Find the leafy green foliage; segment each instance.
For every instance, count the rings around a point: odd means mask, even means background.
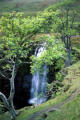
[[[22,13],[18,13],[14,12],[10,14],[5,14],[0,20],[0,32],[1,36],[0,47],[1,54],[0,63],[2,67],[3,71],[5,69],[11,70],[12,66],[12,65],[15,61],[17,65],[23,63],[24,59],[26,59],[28,57],[29,53],[32,49],[32,48],[35,44],[39,43],[39,47],[41,43],[42,44],[46,44],[45,45],[46,50],[44,52],[38,59],[33,56],[31,58],[34,64],[31,67],[32,74],[34,71],[34,67],[36,70],[41,68],[44,64],[48,64],[49,65],[53,64],[53,60],[56,59],[56,60],[60,58],[64,59],[65,55],[65,51],[64,46],[62,42],[56,38],[50,35],[46,35],[38,38],[39,39],[34,39],[32,38],[36,33],[41,32],[42,32],[42,28],[43,30],[45,26],[44,24],[47,18],[48,21],[49,19],[52,15],[52,14],[54,15],[53,18],[57,13],[57,11],[55,15],[53,12],[50,12],[48,15],[48,12],[44,12],[42,16],[40,13],[37,17],[34,17],[22,18]],[[46,23],[49,24],[49,22]],[[4,60],[3,58],[4,55]]]
[[[66,0],[62,2],[52,6],[46,9],[46,11],[50,11],[49,12],[53,11],[54,12],[58,10],[58,14],[55,16],[57,17],[56,20],[57,20],[56,23],[54,21],[52,25],[53,27],[52,26],[53,31],[55,31],[55,27],[54,29],[55,23],[57,27],[58,25],[57,29],[58,27],[57,31],[61,33],[63,36],[63,34],[67,35],[71,36],[69,35],[74,35],[79,34],[80,29],[79,31],[80,21],[80,17],[79,12],[80,14],[79,5],[79,1],[75,0],[74,1],[70,0],[68,1]]]
[[[10,14],[5,14],[0,20],[0,40],[1,38],[0,43],[0,57],[1,71],[6,70],[4,69],[11,71],[12,67],[12,66],[14,63],[15,62],[17,66],[17,67],[25,61],[26,62],[28,62],[23,59],[26,59],[28,57],[29,53],[30,52],[32,48],[32,43],[34,46],[35,40],[34,42],[31,38],[35,33],[36,35],[36,31],[38,31],[41,25],[41,21],[39,22],[40,26],[39,27],[38,23],[39,19],[37,18],[38,20],[36,20],[36,19],[32,17],[30,21],[30,17],[26,18],[28,19],[22,18],[22,13],[18,13],[14,12]]]
[[[33,66],[31,66],[32,73],[34,73],[36,71],[41,69],[41,70],[42,71],[42,69],[40,68],[42,68],[42,66],[46,65],[44,64],[48,65],[52,65],[55,59],[56,60],[60,59],[64,60],[65,58],[65,54],[66,56],[64,45],[60,40],[55,40],[57,39],[53,36],[49,36],[49,38],[46,34],[46,36],[41,36],[43,37],[43,41],[45,45],[45,49],[46,48],[40,57],[33,56],[31,57],[33,64]],[[57,62],[57,68],[59,66],[62,66],[62,64],[60,65],[60,61],[59,64]]]
[[[22,113],[18,115],[16,119],[17,120],[23,120],[21,119],[25,120],[30,119],[31,116],[36,113],[41,113],[37,115],[39,116],[36,116],[36,119],[43,119],[42,116],[41,111],[44,111],[45,114],[45,111],[43,110],[49,109],[54,106],[55,108],[55,106],[61,104],[59,103],[64,102],[64,100],[68,99],[74,92],[75,91],[79,88],[80,84],[79,81],[80,83],[80,76],[79,78],[80,72],[80,67],[79,69],[80,64],[79,62],[75,64],[68,68],[68,72],[67,76],[65,76],[63,83],[64,84],[64,88],[68,87],[65,85],[68,84],[66,85],[70,84],[70,86],[68,90],[59,94],[55,97],[54,97],[50,100],[49,100],[46,102],[34,108],[28,107],[23,108],[19,111]],[[69,100],[67,104],[66,102],[62,108],[60,108],[61,112],[59,110],[58,112],[58,108],[56,111],[50,112],[48,113],[48,117],[45,119],[49,120],[51,118],[53,120],[55,118],[57,120],[62,119],[66,119],[66,120],[68,119],[68,115],[70,120],[71,120],[71,118],[76,120],[79,119],[80,116],[79,115],[80,112],[79,107],[80,106],[79,101],[79,95],[77,96],[72,100],[70,102]],[[10,116],[7,112],[6,114],[1,114],[0,117],[1,120],[6,120],[4,119],[10,120]],[[74,79],[73,77],[74,75]],[[78,92],[77,94],[79,94]],[[64,114],[61,114],[62,113]]]

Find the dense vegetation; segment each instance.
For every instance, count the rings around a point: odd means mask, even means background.
[[[29,118],[33,115],[34,115],[32,119],[35,117],[35,119],[40,120],[40,119],[44,119],[45,120],[45,119],[49,120],[51,117],[51,120],[54,120],[55,117],[55,120],[59,120],[59,118],[64,120],[68,120],[69,117],[69,120],[76,119],[74,120],[79,120],[80,118],[80,99],[79,92],[78,90],[75,95],[75,92],[78,88],[79,90],[80,84],[79,85],[80,81],[80,64],[78,61],[77,63],[73,65],[64,71],[67,71],[68,73],[65,77],[63,83],[64,87],[63,89],[65,90],[58,91],[56,96],[55,98],[55,94],[53,98],[46,102],[42,104],[41,105],[34,108],[29,107],[25,107],[20,110],[19,109],[20,113],[20,114],[17,118],[17,120],[28,120],[32,118]],[[6,114],[1,114],[0,117],[1,120],[10,120],[10,114],[8,113],[4,113]],[[57,105],[66,100],[71,96],[74,92],[73,99],[68,100],[64,105],[60,107],[60,109],[55,107],[57,106],[55,105]],[[52,110],[51,108],[52,106]]]
[[[80,28],[79,13],[80,13],[79,6],[79,1],[75,0],[74,1],[70,0],[66,0],[58,3],[49,7],[42,12],[35,16],[27,16],[23,17],[23,13],[19,13],[19,12],[24,11],[28,9],[29,10],[30,9],[23,5],[25,5],[26,1],[23,1],[22,5],[24,9],[22,11],[22,7],[20,7],[19,3],[17,4],[18,0],[17,2],[12,0],[13,1],[7,1],[8,5],[14,3],[13,6],[16,2],[16,6],[8,10],[7,13],[4,13],[0,19],[0,77],[5,79],[10,80],[10,94],[8,98],[1,92],[0,91],[0,96],[5,106],[10,113],[11,113],[12,119],[16,118],[17,114],[16,110],[14,108],[13,97],[14,99],[15,90],[14,81],[19,70],[21,66],[25,65],[29,65],[31,69],[30,70],[32,74],[38,70],[42,73],[42,66],[47,65],[48,65],[49,69],[48,76],[49,80],[48,81],[48,89],[47,93],[48,101],[33,110],[33,108],[32,107],[32,112],[30,114],[31,108],[29,108],[31,107],[25,108],[29,110],[22,109],[23,111],[17,119],[19,120],[21,119],[26,120],[30,118],[31,119],[33,112],[37,112],[38,115],[40,111],[41,112],[43,116],[39,116],[38,120],[46,118],[46,120],[49,120],[51,115],[52,119],[53,120],[53,114],[48,112],[52,109],[52,105],[57,105],[56,109],[59,109],[59,103],[61,107],[61,102],[64,101],[62,104],[68,103],[66,102],[69,101],[73,100],[73,104],[72,102],[65,105],[62,108],[62,113],[66,110],[67,106],[70,106],[66,112],[68,113],[68,116],[66,114],[66,119],[66,120],[69,115],[70,120],[75,119],[75,120],[79,119],[79,109],[77,109],[77,117],[74,115],[75,111],[70,114],[69,114],[70,108],[76,110],[76,108],[75,104],[79,105],[79,88],[78,90],[79,84],[79,63],[78,63],[73,66],[69,68],[66,68],[73,64],[77,61],[79,60],[79,39],[78,41],[77,36],[79,37]],[[33,55],[33,51],[34,52],[36,47],[41,47],[39,46],[43,46],[46,48],[42,55],[38,58]],[[56,111],[54,114],[56,120],[57,120],[61,117],[65,118],[62,114]],[[3,115],[0,115],[1,119],[5,120],[6,119],[1,116]],[[27,5],[31,4],[31,2],[27,1]],[[3,6],[2,13],[6,11],[5,10]],[[40,2],[34,1],[35,5]],[[75,72],[75,78],[73,77],[72,79],[72,74],[73,76]],[[72,94],[75,90],[76,95]],[[68,99],[66,99],[70,96],[74,96]],[[3,106],[3,103],[1,102],[0,106]],[[39,6],[37,10],[38,11],[40,11]],[[2,6],[3,2],[0,2]],[[50,109],[49,105],[50,103],[51,107]],[[2,109],[0,109],[0,110],[2,114]],[[47,5],[47,3],[45,7],[49,6]],[[8,13],[8,12],[12,12],[13,13]],[[76,71],[73,70],[76,68]],[[58,114],[58,117],[55,116]],[[76,86],[75,84],[74,82],[76,82]],[[16,10],[13,12],[11,11]],[[75,37],[75,39],[72,38]],[[71,75],[69,74],[72,73]],[[51,99],[53,100],[48,100]]]

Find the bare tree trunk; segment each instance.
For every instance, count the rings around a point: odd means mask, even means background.
[[[14,81],[16,74],[16,67],[14,63],[13,67],[12,76],[10,80],[10,87],[11,87],[10,91],[10,95],[8,99],[6,97],[3,93],[0,92],[0,97],[4,103],[5,107],[8,109],[12,117],[12,120],[15,120],[17,114],[16,113],[15,108],[14,110],[13,100],[15,92],[15,88]]]
[[[16,68],[15,63],[13,67],[12,76],[10,82],[10,87],[11,87],[10,91],[10,95],[8,99],[10,107],[10,111],[12,115],[12,119],[15,119],[16,115],[16,112],[14,108],[13,101],[14,96],[15,92],[15,88],[14,81],[16,74]]]
[[[70,36],[66,35],[68,36],[63,37],[65,38],[61,37],[63,38],[63,41],[65,45],[67,52],[67,56],[65,62],[65,66],[67,67],[71,65],[71,54],[72,44],[71,43]]]

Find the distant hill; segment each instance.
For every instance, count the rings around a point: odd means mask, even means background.
[[[37,13],[38,11],[42,11],[49,6],[58,2],[62,1],[64,0],[0,0],[0,14],[2,14],[4,12],[13,12],[11,11],[23,12],[27,15],[33,15]]]

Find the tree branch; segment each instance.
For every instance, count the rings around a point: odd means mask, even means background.
[[[13,67],[12,76],[10,80],[10,84],[11,88],[10,91],[10,95],[8,99],[11,104],[13,105],[13,101],[12,103],[15,92],[15,88],[14,81],[16,74],[16,65],[14,63]]]
[[[7,79],[7,78],[0,70],[0,75],[5,78]]]
[[[0,93],[0,97],[1,99],[4,103],[7,109],[9,110],[9,104],[7,99],[5,95],[1,92]]]

